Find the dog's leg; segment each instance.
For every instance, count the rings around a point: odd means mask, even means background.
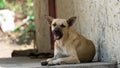
[[[79,59],[78,58],[73,56],[68,56],[70,57],[59,58],[55,60],[51,61],[48,62],[49,65],[54,64],[65,64],[63,63],[68,64],[76,64],[80,63]]]
[[[60,48],[59,47],[55,45],[54,53],[54,57],[52,58],[50,58],[46,60],[41,62],[41,65],[48,65],[48,63],[53,61],[57,59],[58,58],[62,57],[61,51],[62,52]]]
[[[54,53],[54,57],[52,58],[47,59],[46,61],[48,62],[56,59],[60,57],[61,56],[60,52],[61,53],[60,49],[56,44],[55,46]]]
[[[73,51],[70,51],[70,56],[66,57],[57,58],[56,60],[50,61],[47,63],[51,65],[52,64],[60,64],[64,63],[71,64],[76,64],[80,63],[80,59],[79,61],[77,54],[75,50],[71,50]]]
[[[41,62],[41,65],[44,66],[48,65],[48,63],[56,59],[56,55],[52,58],[50,58],[46,60]]]

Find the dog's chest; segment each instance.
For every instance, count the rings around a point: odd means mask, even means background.
[[[59,53],[60,54],[64,56],[68,56],[69,54],[69,52],[67,51],[69,51],[66,45],[67,44],[63,44],[61,41],[60,43],[59,41],[57,50]]]
[[[59,48],[58,52],[60,52],[58,53],[64,56],[68,56],[68,52],[62,48]]]

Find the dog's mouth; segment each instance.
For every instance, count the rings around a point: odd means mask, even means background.
[[[54,40],[58,40],[62,38],[62,34],[61,33],[59,34],[53,34],[54,38]]]
[[[59,40],[60,38],[60,36],[55,34],[54,35],[54,40]]]
[[[62,38],[63,34],[60,28],[56,27],[58,28],[56,28],[53,30],[53,34],[54,40],[58,40]]]
[[[60,32],[54,32],[53,34],[54,40],[58,40],[62,38],[63,34]]]

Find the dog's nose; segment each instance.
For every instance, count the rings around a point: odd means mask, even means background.
[[[53,31],[56,33],[58,33],[60,30],[58,28]]]
[[[59,28],[55,28],[53,32],[56,34],[59,34],[61,31],[61,29]]]

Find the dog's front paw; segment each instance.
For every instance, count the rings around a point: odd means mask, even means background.
[[[53,63],[53,61],[49,61],[48,64],[48,66],[52,66],[56,64]]]
[[[41,64],[43,66],[47,66],[48,64],[48,62],[46,61],[42,61]]]
[[[43,66],[51,66],[56,65],[51,61],[47,62],[49,61],[42,61],[41,64]]]

